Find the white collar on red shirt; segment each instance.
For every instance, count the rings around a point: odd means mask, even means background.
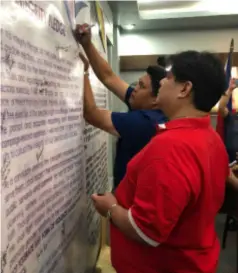
[[[175,119],[166,123],[162,124],[158,124],[157,129],[158,133],[159,132],[170,129],[185,128],[205,128],[210,126],[210,117],[211,116],[207,115],[203,117],[188,117]]]

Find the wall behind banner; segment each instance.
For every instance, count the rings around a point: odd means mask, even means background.
[[[75,7],[73,1],[17,1],[3,1],[1,5],[1,150],[1,257],[3,273],[74,273],[91,272],[95,264],[100,246],[100,218],[96,213],[89,198],[92,193],[105,191],[108,185],[107,172],[107,134],[85,123],[83,117],[83,66],[78,57],[79,49],[73,38],[70,25],[74,17]],[[98,31],[97,19],[93,2],[81,2],[77,8],[77,18],[96,25],[93,32],[93,41],[102,55],[107,58]],[[91,72],[91,81],[97,104],[103,107],[107,107],[107,91]]]

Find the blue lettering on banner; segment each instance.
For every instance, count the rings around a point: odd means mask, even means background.
[[[49,19],[48,23],[51,28],[56,32],[60,33],[61,35],[66,36],[65,32],[65,28],[64,24],[62,24],[59,20],[54,17],[50,15],[49,14]]]
[[[52,15],[49,15],[48,19],[48,23],[47,24],[47,19],[46,12],[40,7],[35,3],[38,1],[30,1],[24,0],[18,1],[20,0],[15,0],[15,3],[23,9],[32,14],[39,20],[46,24],[54,31],[58,33],[63,36],[66,36],[66,30],[65,25]]]

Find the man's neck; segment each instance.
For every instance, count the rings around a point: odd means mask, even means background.
[[[198,110],[193,108],[194,109],[189,108],[187,109],[182,109],[173,114],[169,116],[169,119],[172,120],[182,118],[198,118],[203,117],[209,114],[209,113],[201,111]]]

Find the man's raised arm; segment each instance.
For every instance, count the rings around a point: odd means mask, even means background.
[[[89,64],[87,60],[84,56],[83,54],[79,54],[80,59],[81,59],[84,64],[84,117],[86,121],[90,124],[107,132],[113,135],[118,136],[119,136],[119,134],[113,124],[111,116],[111,112],[109,110],[103,109],[98,108],[96,104],[91,86],[89,78],[88,67],[89,69]]]
[[[221,98],[219,102],[218,109],[219,112],[221,116],[225,118],[229,113],[229,111],[227,107],[227,105],[232,95],[233,90],[236,88],[235,79],[231,79],[229,85],[228,89],[227,90],[223,96]]]
[[[93,44],[91,40],[91,32],[90,27],[86,24],[82,25],[77,25],[76,31],[75,32],[75,36],[78,42],[82,45],[91,65],[91,66],[99,80],[111,91],[118,97],[122,100],[124,101],[125,99],[126,93],[129,86],[128,84],[121,79],[115,74],[110,66],[97,50]]]

